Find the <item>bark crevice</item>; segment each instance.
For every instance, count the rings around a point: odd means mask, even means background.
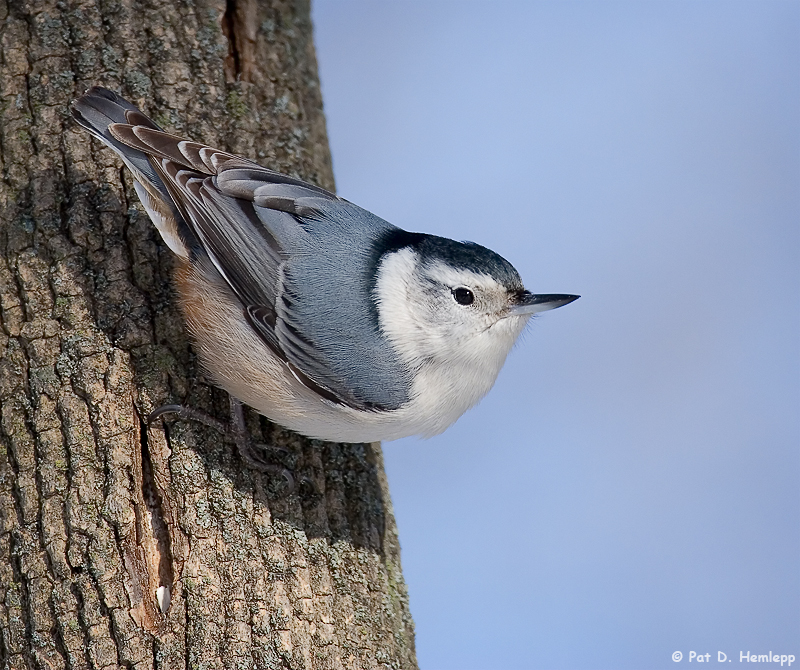
[[[222,30],[228,42],[228,52],[224,64],[225,68],[226,80],[231,83],[237,80],[241,74],[240,56],[237,44],[236,23],[236,0],[227,0],[226,5],[221,24]]]
[[[253,82],[253,70],[258,66],[255,59],[257,6],[257,0],[226,0],[226,5],[221,24],[221,28],[228,42],[228,54],[224,62],[226,79],[229,84],[238,81],[247,82]]]
[[[154,471],[148,444],[147,427],[140,418],[139,429],[140,459],[141,468],[136,468],[137,477],[141,472],[139,484],[141,495],[138,502],[134,503],[136,521],[135,545],[146,566],[146,573],[137,577],[147,579],[139,587],[142,592],[143,601],[149,598],[155,604],[158,587],[167,587],[172,594],[175,579],[170,532],[164,511],[162,495],[155,480]],[[156,619],[160,618],[158,608],[153,608]]]

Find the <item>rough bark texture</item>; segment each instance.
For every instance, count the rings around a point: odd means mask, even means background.
[[[185,421],[145,428],[142,418],[159,405],[176,401],[226,418],[227,396],[204,383],[178,313],[171,280],[172,257],[136,201],[129,176],[115,156],[71,123],[67,109],[70,100],[94,83],[120,91],[168,129],[251,157],[264,164],[333,188],[307,2],[196,0],[0,0],[0,543],[0,668],[416,668],[412,626],[400,567],[397,537],[378,445],[343,445],[304,440],[248,412],[248,425],[256,440],[286,447],[282,462],[307,482],[293,495],[281,498],[282,482],[247,469],[229,444],[211,429]],[[162,614],[155,598],[158,586],[169,586],[172,605]]]

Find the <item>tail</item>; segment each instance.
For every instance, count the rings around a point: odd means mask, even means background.
[[[76,122],[117,153],[133,174],[135,181],[134,186],[139,198],[162,237],[171,250],[179,256],[188,259],[195,237],[176,208],[165,185],[153,167],[147,154],[115,139],[109,132],[109,126],[117,123],[144,127],[163,132],[153,121],[132,104],[108,89],[96,86],[87,90],[85,94],[71,103],[70,110]]]

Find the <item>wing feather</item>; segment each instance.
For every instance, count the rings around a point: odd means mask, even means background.
[[[93,89],[72,106],[77,119],[121,155],[144,181],[146,206],[157,225],[166,230],[170,211],[187,231],[168,229],[166,235],[175,247],[188,234],[238,298],[248,322],[297,379],[324,398],[362,410],[393,410],[409,400],[410,381],[408,372],[380,335],[376,309],[370,298],[376,261],[376,243],[395,227],[322,188],[260,166],[248,160],[163,131],[127,101],[104,89]]]

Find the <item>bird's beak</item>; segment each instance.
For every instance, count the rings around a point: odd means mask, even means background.
[[[563,306],[577,300],[580,296],[576,295],[556,294],[532,294],[527,291],[522,291],[517,297],[515,303],[511,308],[510,315],[528,315],[553,309]]]

